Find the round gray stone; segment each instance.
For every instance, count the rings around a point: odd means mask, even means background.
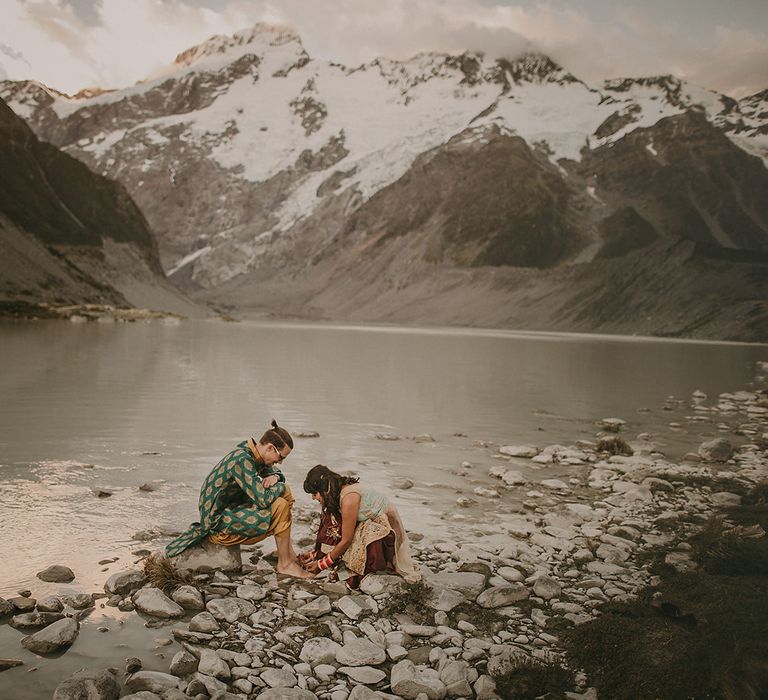
[[[476,601],[481,607],[488,608],[496,608],[510,605],[528,598],[530,593],[527,588],[521,584],[510,583],[510,585],[496,586],[489,588],[479,595]]]
[[[71,582],[75,577],[74,572],[68,567],[61,565],[52,565],[41,571],[36,574],[38,578],[46,582],[63,583]]]
[[[151,587],[141,589],[135,594],[132,599],[137,609],[146,614],[151,616],[165,619],[179,617],[184,614],[183,608],[165,595],[160,589]]]
[[[342,647],[336,642],[330,639],[323,637],[315,637],[306,641],[303,645],[299,655],[300,659],[314,667],[321,664],[331,664],[335,662],[337,655]]]
[[[51,624],[44,629],[32,635],[22,638],[22,645],[29,650],[38,654],[49,654],[71,645],[77,637],[79,632],[79,623],[71,618],[65,618]]]
[[[183,585],[176,589],[172,594],[171,599],[183,608],[187,610],[205,610],[205,605],[202,593],[193,586],[189,585]]]
[[[377,665],[383,663],[386,659],[386,651],[366,638],[357,638],[343,645],[338,651],[336,655],[336,661],[345,666],[356,666]]]
[[[106,592],[112,594],[124,595],[144,585],[147,581],[147,577],[142,571],[136,570],[128,570],[118,572],[110,576],[107,580],[104,587]]]
[[[83,669],[76,672],[57,686],[53,695],[53,700],[118,700],[120,693],[120,684],[114,674],[107,670],[97,670]]]
[[[207,601],[206,608],[217,620],[225,620],[230,623],[248,616],[256,612],[256,608],[251,602],[238,598],[223,598]]]

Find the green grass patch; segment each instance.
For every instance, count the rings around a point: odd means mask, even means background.
[[[427,604],[434,590],[423,581],[408,584],[404,582],[392,592],[380,609],[380,616],[389,617],[399,614],[406,614],[417,624],[424,624],[428,621],[432,621],[434,612]]]
[[[574,676],[573,672],[555,663],[549,663],[529,658],[512,661],[512,668],[503,674],[498,674],[493,676],[496,686],[497,695],[502,698],[513,698],[517,700],[533,700],[544,697],[548,700],[559,700],[566,697],[565,692],[571,690],[574,686]]]
[[[723,518],[711,518],[690,542],[701,567],[695,571],[681,574],[662,564],[651,569],[663,577],[659,589],[645,589],[634,602],[609,603],[601,607],[601,617],[564,632],[561,638],[571,665],[584,669],[599,695],[614,700],[675,700],[682,698],[721,700],[760,700],[768,697],[768,637],[766,625],[768,618],[768,538],[743,537],[745,530],[735,532]],[[651,600],[657,592],[662,597],[655,606]]]
[[[485,633],[494,634],[506,627],[506,618],[491,609],[487,609],[480,606],[473,602],[466,602],[459,605],[452,610],[450,615],[457,620],[466,620]]]

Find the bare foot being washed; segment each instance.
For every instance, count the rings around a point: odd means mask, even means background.
[[[295,560],[284,566],[278,565],[276,570],[279,574],[292,576],[299,578],[312,578],[313,575],[301,567],[297,560]]]

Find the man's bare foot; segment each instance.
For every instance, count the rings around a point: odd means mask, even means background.
[[[292,561],[286,565],[278,565],[276,570],[279,574],[292,576],[299,578],[312,578],[314,575],[303,569],[297,561]]]

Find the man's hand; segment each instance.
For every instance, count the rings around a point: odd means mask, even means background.
[[[270,475],[262,480],[262,484],[264,488],[268,488],[275,485],[279,480],[278,475]]]

